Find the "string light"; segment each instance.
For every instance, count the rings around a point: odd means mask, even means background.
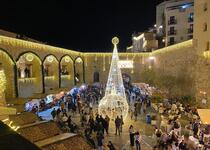
[[[76,62],[79,63],[83,62],[81,61],[83,60],[79,57],[80,58],[77,58]]]
[[[9,118],[7,118],[1,121],[3,122],[7,125],[12,129],[15,131],[16,131],[21,127],[19,126],[12,125],[13,123],[13,121],[10,121]],[[7,123],[8,122],[10,123]]]
[[[103,71],[106,71],[105,60],[105,55],[103,55]]]
[[[69,56],[65,56],[65,58],[64,59],[66,63],[69,63],[70,61],[70,57]]]
[[[112,43],[114,44],[114,47],[112,59],[109,73],[106,87],[105,94],[105,95],[101,100],[99,104],[99,109],[98,107],[99,114],[105,117],[107,114],[111,119],[115,119],[117,116],[121,116],[122,115],[125,119],[128,113],[128,104],[126,98],[125,91],[122,78],[121,70],[118,64],[119,60],[119,58],[117,50],[117,44],[119,43],[119,39],[115,37],[115,38],[112,39]]]
[[[31,55],[30,53],[26,55],[26,60],[30,62],[33,61],[34,57],[32,53]]]
[[[4,97],[4,93],[6,89],[6,77],[4,71],[5,70],[0,70],[0,101],[2,97],[3,99]]]
[[[52,56],[48,56],[47,59],[48,63],[49,61],[50,63],[54,61],[54,57]]]

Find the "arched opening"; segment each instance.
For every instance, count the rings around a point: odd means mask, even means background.
[[[0,49],[0,104],[5,104],[5,98],[7,99],[14,98],[16,96],[15,89],[15,79],[14,68],[15,64],[11,57],[5,52],[4,51]]]
[[[20,56],[17,61],[16,66],[17,64],[17,75],[18,93],[19,97],[23,97],[24,98],[33,96],[33,94],[40,93],[42,93],[43,88],[42,83],[42,65],[41,61],[39,57],[33,53],[29,52],[28,52],[21,55]]]
[[[50,90],[54,90],[59,88],[59,65],[58,61],[56,57],[52,55],[48,55],[44,60],[43,65],[44,71],[43,69],[44,76],[45,90],[46,92]]]
[[[63,57],[60,62],[60,71],[61,85],[60,83],[61,88],[66,88],[70,89],[69,88],[74,86],[74,69],[73,62],[70,56],[67,55]]]
[[[83,63],[84,63],[81,57],[78,57],[75,61],[75,83],[79,85],[83,83],[84,83],[84,73],[83,66],[84,68]]]

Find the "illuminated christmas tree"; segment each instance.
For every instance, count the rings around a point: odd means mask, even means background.
[[[103,116],[107,115],[111,118],[113,119],[121,115],[125,118],[126,118],[128,111],[128,104],[126,98],[121,71],[121,70],[118,64],[119,60],[119,58],[117,48],[117,44],[119,43],[119,39],[116,37],[115,36],[112,40],[113,45],[114,43],[114,48],[112,57],[110,69],[106,87],[105,94],[105,95],[101,100],[99,104],[99,114]]]

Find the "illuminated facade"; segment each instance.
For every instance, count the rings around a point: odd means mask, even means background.
[[[133,33],[132,40],[132,47],[128,47],[127,50],[127,52],[150,52],[156,49],[158,49],[158,40],[157,42],[155,33],[151,32],[145,32],[138,35],[134,35]]]
[[[37,94],[42,93],[47,93],[57,89],[69,89],[75,85],[80,85],[84,83],[92,84],[95,71],[99,73],[100,78],[99,82],[106,84],[111,62],[112,54],[110,53],[84,53],[37,43],[22,40],[3,36],[0,36],[0,70],[4,72],[5,78],[1,77],[2,80],[6,79],[6,84],[0,84],[0,89],[4,89],[4,95],[7,100],[11,100],[17,97],[36,97]],[[159,87],[171,91],[172,96],[188,96],[195,97],[199,103],[205,97],[209,103],[210,95],[210,82],[209,77],[210,73],[209,64],[209,55],[210,57],[209,47],[210,35],[208,27],[210,23],[206,18],[209,18],[209,12],[210,4],[208,0],[204,1],[195,0],[195,4],[194,39],[183,42],[147,53],[119,53],[119,59],[123,61],[133,61],[132,68],[121,68],[122,73],[128,74],[131,78],[133,83],[145,82]],[[206,106],[210,106],[208,102]]]
[[[156,23],[157,33],[159,36],[163,36],[163,39],[165,43],[165,46],[173,45],[173,44],[182,42],[193,38],[193,34],[194,14],[194,0],[170,0],[162,3],[157,6],[156,11]]]

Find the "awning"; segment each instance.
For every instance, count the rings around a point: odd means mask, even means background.
[[[199,115],[201,120],[202,124],[210,124],[210,109],[197,109]]]

